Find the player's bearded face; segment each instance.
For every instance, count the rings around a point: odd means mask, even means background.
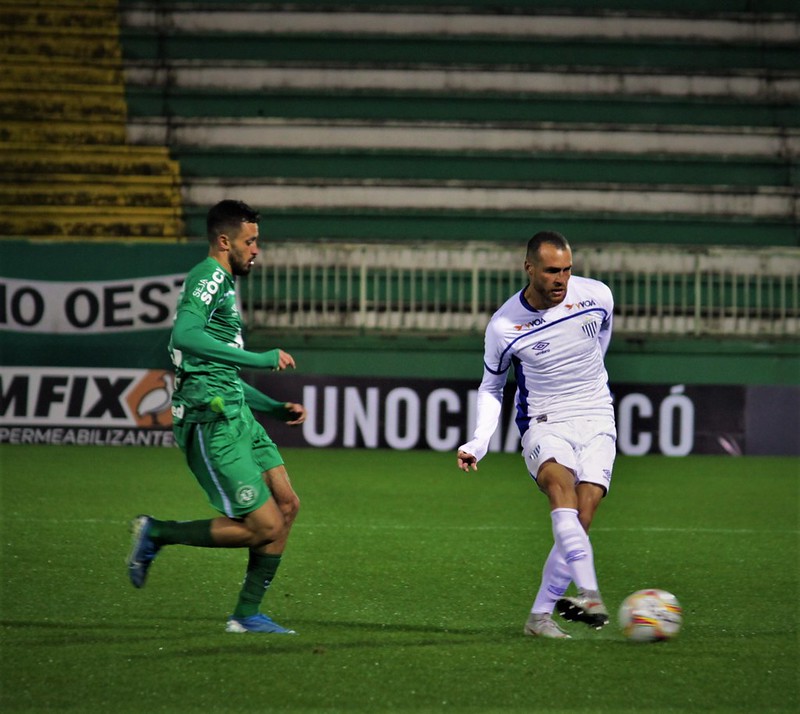
[[[243,276],[248,275],[251,270],[258,252],[257,242],[258,234],[258,225],[254,223],[243,223],[240,231],[230,242],[230,251],[229,258],[232,275]]]
[[[572,255],[570,250],[562,250],[549,244],[545,244],[541,246],[537,260],[527,263],[526,267],[530,278],[530,286],[534,307],[545,309],[559,304],[565,299],[572,266]]]

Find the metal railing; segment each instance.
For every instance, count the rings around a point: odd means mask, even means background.
[[[303,243],[299,244],[269,244],[243,288],[243,310],[249,326],[289,330],[333,329],[379,331],[467,332],[482,331],[493,312],[512,294],[527,283],[523,270],[524,246],[511,248],[488,243],[402,244]],[[581,248],[574,253],[574,274],[597,278],[609,285],[615,296],[615,332],[632,334],[800,337],[800,249],[736,249],[615,245]]]

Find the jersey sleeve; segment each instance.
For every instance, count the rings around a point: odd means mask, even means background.
[[[497,428],[502,408],[503,391],[506,380],[505,373],[499,375],[485,369],[483,378],[478,391],[476,427],[471,440],[460,446],[458,450],[473,455],[479,462],[486,454],[492,437]]]
[[[279,419],[286,420],[292,415],[287,409],[284,402],[276,400],[261,392],[246,382],[242,381],[242,387],[245,401],[250,408],[259,411],[266,413]]]
[[[172,333],[172,343],[174,347],[184,353],[207,360],[235,367],[252,368],[274,368],[278,366],[279,350],[275,349],[262,353],[251,352],[222,342],[209,335],[205,330],[205,319],[196,308],[178,310]]]
[[[486,329],[484,343],[484,368],[493,373],[499,375],[505,375],[511,363],[510,359],[510,355],[505,342],[501,336],[501,331],[499,327],[499,322],[496,318],[491,320]]]
[[[459,447],[459,450],[472,455],[479,461],[486,455],[491,438],[496,430],[502,409],[503,394],[510,362],[504,363],[506,353],[498,336],[495,322],[491,320],[486,330],[484,350],[484,371],[482,380],[478,390],[476,415],[476,426],[471,440]]]
[[[598,341],[604,358],[610,345],[612,335],[614,302],[611,290],[606,286],[604,286],[606,294],[603,301],[603,304],[606,310],[606,316],[601,325],[598,335]]]

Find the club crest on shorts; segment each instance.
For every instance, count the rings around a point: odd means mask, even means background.
[[[238,488],[236,492],[236,500],[239,505],[246,506],[251,504],[255,501],[256,495],[255,489],[249,485],[245,485]]]

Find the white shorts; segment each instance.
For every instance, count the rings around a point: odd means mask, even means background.
[[[613,419],[599,418],[582,418],[556,423],[534,423],[524,434],[522,440],[522,454],[531,475],[535,480],[541,466],[551,459],[571,470],[575,476],[575,483],[586,482],[597,484],[605,490],[606,494],[610,488],[612,473],[616,452],[616,431]]]

